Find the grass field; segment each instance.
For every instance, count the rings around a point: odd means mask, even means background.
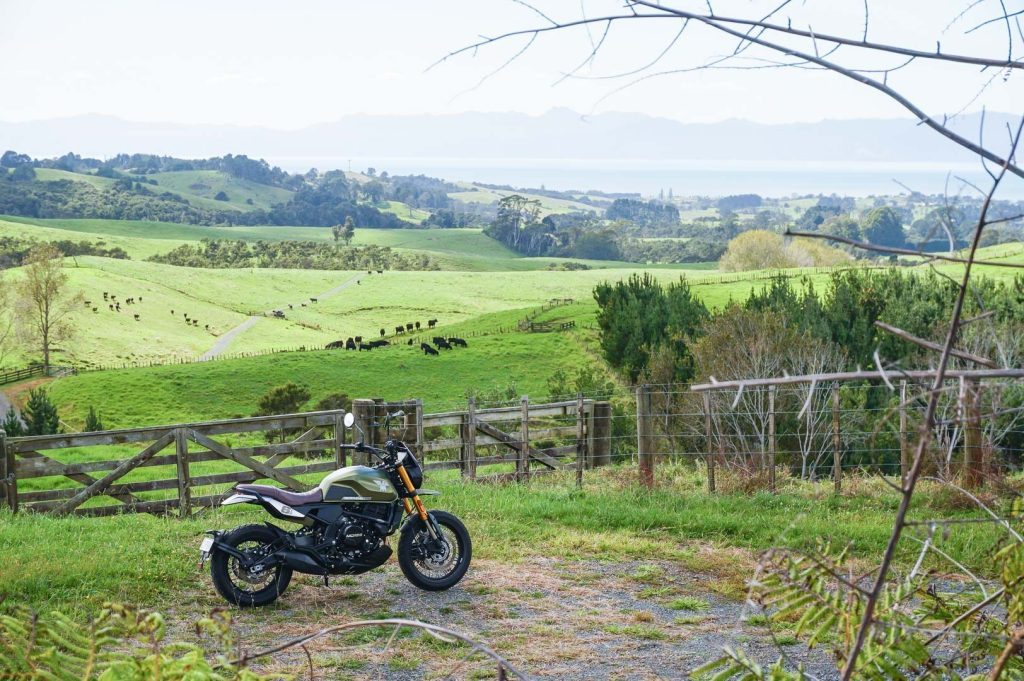
[[[148,175],[146,179],[156,179],[161,190],[174,192],[187,198],[192,202],[205,207],[222,208],[229,206],[242,210],[267,209],[278,203],[285,203],[292,197],[292,192],[285,189],[261,184],[237,178],[216,170],[162,172]],[[217,201],[213,198],[222,191],[228,195],[228,201]],[[251,199],[253,203],[247,203],[247,199]],[[202,203],[192,199],[201,199]]]
[[[77,219],[39,219],[10,216],[0,216],[5,225],[3,233],[22,236],[37,234],[40,238],[70,239],[79,240],[87,237],[46,232],[35,233],[31,226],[39,226],[111,239],[116,236],[122,239],[118,243],[134,258],[142,258],[169,250],[186,241],[197,241],[204,238],[255,241],[307,240],[333,242],[333,236],[328,228],[267,226],[241,227],[218,227],[156,222]],[[431,256],[441,269],[459,271],[521,271],[542,270],[568,262],[581,263],[592,268],[636,268],[636,263],[543,257],[523,257],[474,228],[433,230],[357,228],[353,245],[375,245],[392,247],[400,252],[423,252]],[[680,265],[652,265],[657,269],[703,269],[714,267],[713,262]],[[160,240],[171,242],[161,246]]]
[[[784,532],[786,545],[810,550],[820,538],[850,547],[856,559],[875,555],[883,548],[897,497],[879,481],[864,483],[838,497],[813,485],[795,483],[776,495],[736,493],[706,495],[692,467],[663,466],[657,489],[649,493],[630,483],[636,472],[627,466],[587,473],[584,492],[573,492],[569,475],[535,480],[528,485],[499,486],[464,483],[451,474],[428,475],[430,485],[443,493],[431,505],[451,510],[464,519],[474,538],[474,560],[503,560],[515,565],[532,557],[573,560],[669,560],[704,574],[716,591],[733,599],[741,596],[757,552],[777,543]],[[42,608],[60,607],[81,613],[112,599],[167,609],[182,599],[213,593],[207,574],[195,572],[196,550],[202,531],[264,519],[256,510],[236,507],[186,520],[156,518],[142,514],[100,519],[0,515],[0,574],[4,575],[0,591],[18,596],[18,601]],[[941,548],[983,576],[991,577],[986,559],[1001,537],[990,525],[951,527]],[[950,516],[949,497],[926,484],[914,517]],[[897,561],[904,567],[914,558],[912,544],[907,542]],[[39,556],[48,555],[60,545],[60,561],[39,561]],[[969,513],[953,510],[951,515],[965,518]]]

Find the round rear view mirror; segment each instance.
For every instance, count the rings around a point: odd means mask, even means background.
[[[343,421],[345,427],[350,428],[355,424],[355,418],[353,413],[350,412],[345,414]]]

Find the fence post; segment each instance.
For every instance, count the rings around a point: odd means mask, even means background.
[[[976,379],[965,379],[965,384],[963,412],[965,416],[964,431],[965,465],[965,486],[969,489],[977,489],[983,484],[983,453],[980,423],[980,382]]]
[[[834,487],[837,494],[841,492],[841,482],[842,472],[841,457],[842,459],[841,446],[840,415],[840,398],[838,385],[832,390],[833,442],[833,467]]]
[[[5,491],[4,500],[13,513],[18,511],[18,494],[17,489],[16,466],[13,448],[8,444],[6,434],[4,430],[0,428],[0,479],[4,484]]]
[[[768,441],[768,479],[769,489],[772,493],[776,492],[776,411],[775,407],[776,401],[776,386],[770,385],[768,389],[769,428]]]
[[[900,460],[900,472],[901,484],[905,483],[907,474],[910,466],[907,425],[907,382],[904,378],[900,383],[899,428]]]
[[[638,456],[642,483],[650,489],[653,485],[654,476],[653,465],[653,428],[651,394],[648,384],[644,384],[636,388],[638,452]]]
[[[345,467],[346,453],[342,446],[346,441],[346,430],[344,427],[343,414],[336,414],[334,420],[335,465],[339,468]]]
[[[594,447],[593,462],[595,466],[607,465],[611,463],[611,447],[612,411],[610,402],[593,402],[593,435],[591,439]]]
[[[415,406],[416,452],[420,457],[421,463],[425,463],[425,456],[423,452],[423,448],[425,443],[424,424],[424,412],[423,401],[420,397],[415,400]]]
[[[179,501],[179,513],[182,518],[187,518],[191,512],[191,498],[189,460],[187,432],[186,428],[177,428],[175,432],[175,438]]]
[[[357,399],[353,401],[353,412],[355,419],[354,427],[358,429],[357,433],[361,431],[364,442],[372,445],[374,441],[374,434],[371,425],[373,419],[375,404],[372,399]],[[364,452],[354,452],[352,456],[352,463],[355,465],[366,465],[369,456]]]
[[[712,417],[711,398],[710,393],[706,391],[703,395],[705,422],[706,454],[706,463],[708,471],[708,490],[710,494],[716,491],[715,468],[715,451],[712,428]]]
[[[586,445],[584,431],[584,416],[583,412],[584,400],[582,393],[577,393],[576,408],[577,435],[576,448],[576,485],[578,489],[582,488],[583,482],[583,477],[584,461],[586,453]]]
[[[528,396],[522,396],[521,401],[520,432],[520,440],[521,446],[517,463],[517,477],[520,481],[529,479],[529,403]]]
[[[467,412],[463,420],[462,437],[462,452],[463,476],[468,477],[472,480],[476,480],[476,423],[475,419],[476,403],[476,398],[471,396],[468,400]]]
[[[584,404],[586,419],[585,428],[586,426],[586,468],[591,469],[596,468],[595,437],[594,426],[595,418],[594,407],[595,403],[591,400]]]

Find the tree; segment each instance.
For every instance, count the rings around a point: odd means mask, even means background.
[[[346,246],[350,245],[355,233],[355,226],[354,221],[351,215],[350,215],[345,218],[345,221],[341,232],[341,237],[345,242]]]
[[[336,244],[338,242],[341,236],[343,228],[341,225],[335,225],[331,227],[331,229],[333,238]]]
[[[7,150],[0,158],[0,167],[11,168],[16,168],[24,165],[28,165],[32,163],[31,157],[25,154],[20,154],[12,150]]]
[[[40,387],[30,391],[29,398],[22,415],[26,425],[26,435],[46,435],[59,433],[60,423],[57,407],[50,398],[45,388]]]
[[[327,411],[342,410],[347,411],[351,410],[352,399],[347,394],[343,393],[332,393],[319,400],[314,406],[314,410],[319,411]]]
[[[13,405],[10,405],[2,421],[0,421],[0,430],[3,430],[8,437],[20,437],[25,435],[25,426],[15,409]]]
[[[784,241],[780,235],[762,230],[750,230],[737,236],[730,241],[725,252],[720,261],[719,266],[723,271],[733,272],[753,270],[788,268],[794,266],[794,262],[786,252]]]
[[[85,421],[83,428],[83,432],[96,432],[105,430],[104,426],[100,417],[93,406],[90,406]]]
[[[301,411],[302,406],[308,402],[311,396],[309,388],[291,382],[273,388],[261,397],[258,403],[258,408],[253,416],[270,416],[295,413]],[[268,431],[264,434],[268,442],[274,441],[276,435],[275,431]],[[280,429],[279,433],[282,443],[291,431]]]
[[[68,277],[64,270],[61,252],[52,245],[42,244],[32,249],[27,258],[22,279],[16,284],[17,298],[16,304],[17,316],[16,322],[19,334],[25,342],[36,347],[42,353],[44,370],[48,372],[51,364],[51,355],[56,345],[71,338],[75,331],[71,316],[73,310],[81,306],[83,296],[79,293],[71,293],[67,286]]]
[[[862,239],[869,243],[884,246],[902,247],[906,241],[901,220],[899,214],[888,205],[871,210],[864,219],[861,226]]]

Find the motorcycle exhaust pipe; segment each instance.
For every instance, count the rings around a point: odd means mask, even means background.
[[[322,575],[328,574],[329,570],[318,562],[308,554],[295,551],[280,551],[278,554],[284,563],[289,567],[298,572],[307,574]]]

